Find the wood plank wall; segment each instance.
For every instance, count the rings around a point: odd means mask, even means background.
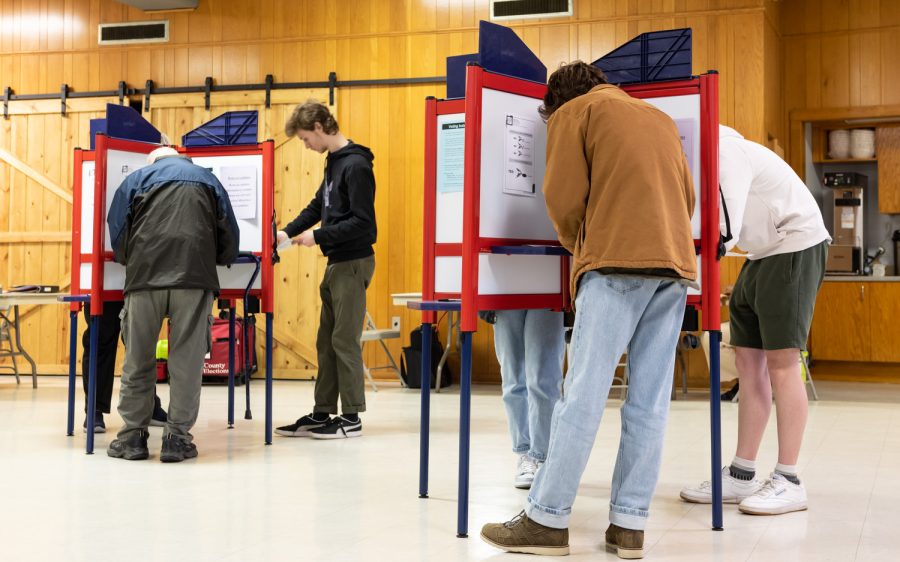
[[[11,86],[17,94],[56,92],[64,81],[75,90],[115,89],[119,79],[139,88],[150,78],[158,86],[200,85],[208,75],[220,84],[260,82],[271,72],[278,82],[324,80],[331,70],[342,80],[444,75],[446,56],[477,51],[477,22],[488,17],[488,0],[259,0],[202,0],[196,11],[151,16],[109,0],[0,0],[0,87]],[[720,112],[722,122],[736,127],[749,138],[763,143],[774,128],[767,125],[766,100],[778,87],[764,79],[772,32],[766,22],[767,0],[576,0],[574,18],[508,22],[552,71],[560,62],[576,59],[593,60],[641,32],[679,27],[693,28],[694,72],[716,69],[721,73]],[[417,315],[391,306],[390,293],[420,290],[421,273],[423,98],[445,95],[441,85],[341,89],[338,94],[338,122],[351,138],[374,149],[377,187],[376,209],[380,220],[376,275],[368,295],[370,310],[379,326],[389,326],[392,316],[400,316],[404,333],[417,324]],[[73,119],[89,119],[86,113],[76,117],[32,116],[0,122],[0,147],[9,150],[69,190],[71,148],[85,140],[75,138]],[[0,232],[58,232],[70,229],[70,207],[21,174],[0,163]],[[57,283],[68,271],[69,249],[66,243],[0,243],[0,284],[30,282]],[[65,310],[45,307],[38,312],[41,338],[32,325],[22,332],[40,363],[62,370],[67,358]],[[171,42],[159,45],[97,47],[97,23],[168,18]],[[297,295],[298,314],[314,322],[318,298],[313,280],[284,277],[279,294]],[[482,329],[475,338],[475,381],[499,381],[490,330]],[[284,205],[293,210],[304,202],[294,195],[300,169],[296,167],[278,191]],[[179,118],[169,116],[157,125],[171,128]],[[312,346],[311,332],[303,330],[296,335]],[[276,127],[284,115],[267,116]],[[400,342],[391,345],[399,355]]]
[[[795,0],[785,2],[782,9],[784,64],[783,98],[785,118],[789,119],[791,113],[800,110],[826,109],[847,110],[900,105],[900,65],[897,58],[900,53],[900,2],[892,0]],[[788,159],[798,172],[803,174],[803,129],[795,123],[790,130]]]

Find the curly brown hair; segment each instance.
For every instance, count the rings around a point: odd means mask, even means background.
[[[294,137],[300,129],[310,131],[314,130],[315,123],[319,123],[326,134],[334,134],[338,132],[339,128],[336,120],[329,110],[328,107],[316,100],[311,98],[301,105],[296,106],[285,125],[285,134],[289,137]]]
[[[563,63],[557,70],[552,73],[548,81],[548,86],[543,105],[539,108],[539,113],[546,122],[552,114],[567,102],[586,93],[596,86],[608,83],[606,76],[599,68],[579,60],[567,64]]]

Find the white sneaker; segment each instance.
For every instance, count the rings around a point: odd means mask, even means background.
[[[519,458],[516,474],[514,481],[514,487],[521,489],[530,489],[534,480],[537,471],[539,466],[539,462],[525,454]]]
[[[791,482],[782,475],[774,472],[759,491],[740,502],[739,510],[744,513],[756,515],[774,515],[805,510],[807,509],[807,493],[802,483],[798,485]]]
[[[723,503],[737,504],[756,493],[763,487],[763,482],[756,478],[748,481],[732,477],[728,465],[722,469],[722,491]],[[712,490],[711,481],[705,481],[696,487],[684,487],[680,493],[680,497],[686,502],[708,504],[712,503]]]

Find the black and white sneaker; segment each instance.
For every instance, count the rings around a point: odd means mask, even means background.
[[[352,421],[347,419],[342,416],[336,416],[324,426],[313,430],[309,432],[309,437],[316,439],[339,439],[357,437],[362,436],[362,427],[361,420]]]
[[[279,427],[275,429],[275,433],[282,436],[291,437],[309,437],[311,430],[317,429],[326,425],[331,421],[331,417],[327,417],[323,420],[317,420],[314,413],[300,418],[294,423],[289,425]]]

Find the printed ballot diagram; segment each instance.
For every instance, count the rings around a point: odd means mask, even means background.
[[[507,114],[506,119],[505,144],[505,169],[503,179],[503,192],[512,195],[535,197],[536,193],[536,187],[534,175],[534,144],[535,120]]]

